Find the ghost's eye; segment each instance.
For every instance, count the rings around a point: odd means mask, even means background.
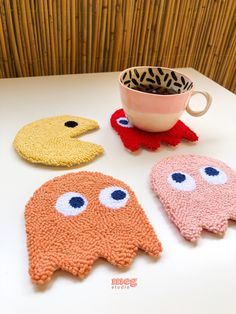
[[[227,176],[225,173],[225,172],[218,168],[216,167],[209,166],[205,167],[202,167],[200,170],[200,172],[204,180],[208,182],[210,184],[223,184],[227,182]]]
[[[121,117],[116,120],[119,125],[123,127],[130,128],[134,127],[133,126],[128,120],[126,117]]]
[[[55,207],[56,207],[57,211],[66,216],[74,216],[78,215],[86,209],[88,202],[86,198],[80,194],[78,193],[72,192],[68,192],[62,195],[57,199]]]
[[[127,191],[120,187],[116,186],[111,186],[113,187],[108,187],[102,190],[99,195],[99,201],[105,206],[109,208],[116,209],[118,209],[125,206],[129,198],[129,195]]]
[[[174,188],[181,191],[191,191],[195,189],[196,185],[195,180],[188,174],[181,171],[178,171],[171,173],[168,178],[168,183]]]

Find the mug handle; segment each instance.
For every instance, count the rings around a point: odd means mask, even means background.
[[[212,97],[208,92],[199,90],[200,91],[193,91],[191,96],[192,96],[199,93],[205,96],[206,100],[206,105],[204,109],[199,111],[195,111],[191,109],[189,103],[188,104],[186,108],[186,111],[191,115],[197,117],[204,115],[209,109],[212,102]]]

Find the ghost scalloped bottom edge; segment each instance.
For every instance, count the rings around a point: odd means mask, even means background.
[[[102,146],[92,143],[83,141],[77,138],[79,136],[85,133],[100,128],[96,121],[85,118],[74,116],[56,116],[35,121],[22,127],[15,137],[13,145],[18,154],[24,159],[32,163],[43,164],[49,166],[54,166],[71,167],[92,161],[94,158],[103,153],[103,149]]]
[[[168,157],[155,164],[151,172],[151,185],[154,192],[160,200],[170,219],[177,227],[184,238],[190,241],[196,241],[200,236],[203,229],[219,235],[223,235],[228,226],[228,220],[232,220],[236,221],[236,172],[221,161],[212,158],[196,155],[178,155],[176,156]]]
[[[157,237],[134,193],[124,182],[98,172],[89,172],[83,171],[75,173],[71,173],[52,179],[41,186],[33,195],[26,206],[25,213],[28,252],[29,258],[29,272],[33,283],[42,284],[48,282],[57,269],[61,269],[81,278],[85,277],[91,269],[95,261],[100,257],[105,259],[110,263],[119,267],[128,267],[139,248],[151,256],[158,256],[163,249]]]
[[[164,143],[173,146],[178,145],[182,139],[192,142],[198,141],[198,136],[186,125],[179,119],[177,122],[170,130],[162,132],[148,132],[137,128],[131,124],[125,114],[124,109],[119,109],[113,113],[110,119],[111,126],[116,132],[119,136],[125,148],[133,153],[142,147],[152,151],[156,150],[160,147],[161,143]]]

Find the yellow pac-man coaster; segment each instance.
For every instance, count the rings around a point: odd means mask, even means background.
[[[89,131],[99,128],[97,121],[75,116],[56,116],[58,117],[53,117],[42,119],[26,125],[18,132],[14,140],[14,147],[21,157],[33,163],[37,163],[54,166],[65,166],[70,167],[91,161],[98,155],[102,154],[103,150],[102,146],[77,139],[78,136]]]

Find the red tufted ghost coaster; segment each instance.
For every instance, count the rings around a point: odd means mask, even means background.
[[[137,150],[141,147],[144,147],[150,150],[157,150],[160,146],[161,142],[174,146],[180,143],[182,139],[194,142],[198,140],[198,136],[188,127],[181,121],[179,120],[172,129],[164,132],[147,132],[139,129],[130,124],[124,113],[123,109],[119,109],[112,115],[110,121],[113,128],[119,135],[125,147],[129,150],[133,152]]]
[[[78,172],[57,177],[47,182],[36,191],[26,206],[25,214],[28,250],[29,254],[29,271],[31,278],[34,283],[42,284],[50,280],[54,272],[58,269],[62,269],[82,278],[90,271],[95,261],[100,257],[119,267],[125,267],[129,265],[136,254],[139,247],[151,256],[158,256],[162,250],[161,245],[134,193],[125,183],[112,177],[96,172]]]

